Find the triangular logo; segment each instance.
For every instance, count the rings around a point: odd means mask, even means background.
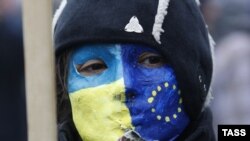
[[[126,25],[125,30],[127,32],[131,32],[142,33],[143,32],[143,28],[140,24],[138,18],[135,16],[133,16],[130,20],[128,24]]]

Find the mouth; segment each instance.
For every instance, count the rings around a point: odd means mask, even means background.
[[[120,141],[146,141],[143,139],[142,138],[139,134],[138,132],[137,134],[137,132],[133,130],[130,130],[125,133],[124,134],[122,137],[117,140]]]

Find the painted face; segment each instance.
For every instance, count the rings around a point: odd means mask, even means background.
[[[158,141],[175,140],[185,128],[189,122],[189,118],[184,111],[181,95],[181,91],[178,87],[174,71],[157,51],[146,46],[131,44],[97,44],[93,45],[88,45],[75,49],[72,53],[70,58],[68,80],[68,90],[72,108],[73,119],[76,127],[80,135],[84,141],[98,141],[102,140],[109,141],[116,141],[122,138],[132,131],[144,140],[149,141],[160,140]]]

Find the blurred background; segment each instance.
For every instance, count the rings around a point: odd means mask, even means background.
[[[20,0],[0,0],[0,141],[27,141],[26,132],[26,122],[25,101],[24,74],[23,51],[22,30],[21,13]]]
[[[213,99],[210,105],[213,113],[214,121],[214,128],[216,133],[218,124],[250,124],[250,39],[250,0],[200,0],[200,8],[208,27],[208,28],[216,43],[215,50],[215,65],[213,82],[212,87]],[[27,137],[25,93],[23,49],[21,7],[22,0],[0,0],[0,95],[0,141],[26,141]],[[53,7],[54,11],[58,7],[61,0],[53,0]]]
[[[250,0],[201,0],[201,9],[204,15],[205,21],[207,22],[210,31],[216,42],[215,51],[215,61],[214,74],[212,86],[212,93],[214,97],[211,104],[214,120],[214,125],[215,133],[217,133],[217,124],[246,124],[250,125],[250,56]]]

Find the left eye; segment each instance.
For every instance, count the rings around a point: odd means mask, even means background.
[[[76,66],[77,70],[80,74],[82,74],[86,76],[90,76],[98,74],[102,72],[107,69],[107,65],[101,60],[97,59],[91,59],[93,60],[89,60],[83,64],[79,65]]]
[[[139,56],[138,63],[148,68],[155,68],[163,66],[165,63],[165,62],[162,56],[158,54],[149,52],[144,52],[146,53],[143,53]]]

